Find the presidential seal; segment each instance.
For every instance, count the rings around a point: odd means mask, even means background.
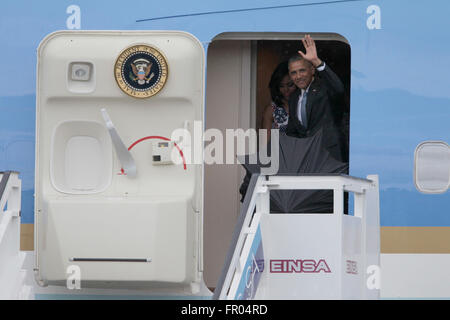
[[[145,45],[136,45],[122,51],[116,61],[114,69],[114,73],[117,84],[126,94],[136,98],[147,98],[156,94],[162,89],[166,82],[168,75],[168,67],[165,57],[155,48]]]

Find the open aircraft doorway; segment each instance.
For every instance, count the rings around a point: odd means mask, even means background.
[[[350,46],[347,40],[338,34],[326,33],[223,33],[214,38],[207,50],[207,72],[206,95],[205,130],[218,129],[226,138],[226,131],[240,129],[263,129],[263,110],[271,104],[271,95],[269,87],[270,77],[279,63],[287,60],[299,50],[304,50],[301,40],[306,34],[310,34],[316,42],[319,57],[331,67],[344,84],[347,101],[334,113],[335,123],[343,137],[345,149],[341,152],[346,163],[349,159],[350,105]],[[241,205],[241,195],[239,191],[246,171],[237,161],[227,164],[225,155],[223,155],[223,163],[206,163],[204,168],[205,180],[204,209],[204,277],[206,285],[210,288],[214,288],[220,275]],[[206,146],[213,141],[205,139]],[[235,152],[237,145],[233,145]]]

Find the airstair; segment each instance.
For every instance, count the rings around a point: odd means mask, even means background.
[[[379,299],[380,267],[379,205],[378,176],[372,175],[364,179],[343,175],[326,175],[314,174],[298,176],[268,176],[253,174],[249,186],[222,273],[215,291],[213,299]],[[333,213],[316,213],[270,214],[271,191],[282,190],[333,190]],[[349,193],[350,207],[352,212],[346,215],[345,208],[346,197],[344,193]]]

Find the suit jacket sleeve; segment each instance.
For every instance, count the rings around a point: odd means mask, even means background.
[[[326,63],[324,70],[318,72],[320,76],[320,78],[326,85],[328,93],[332,99],[343,97],[345,92],[343,83],[340,79],[328,65]]]

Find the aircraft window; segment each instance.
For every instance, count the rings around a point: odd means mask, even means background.
[[[420,192],[434,194],[443,193],[447,191],[450,185],[450,146],[446,143],[442,141],[427,141],[418,145],[415,151],[415,166],[414,179],[416,187]]]

